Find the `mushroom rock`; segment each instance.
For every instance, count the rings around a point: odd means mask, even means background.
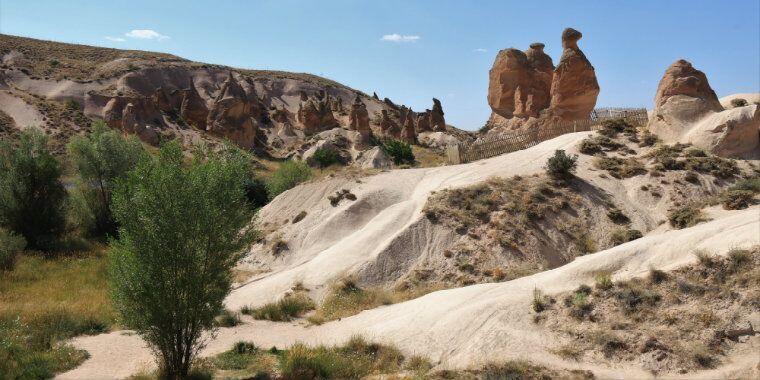
[[[551,59],[543,53],[542,49],[537,48],[540,44],[533,44],[534,48],[529,49],[531,56],[541,70],[533,66],[526,53],[514,48],[500,50],[489,73],[489,84],[488,101],[494,113],[505,118],[518,117],[537,117],[538,113],[549,105],[549,93],[551,78],[546,69],[552,67]]]
[[[207,117],[209,112],[205,101],[199,95],[194,85],[191,80],[189,88],[181,90],[181,94],[180,115],[185,122],[197,128],[205,130]]]
[[[122,128],[125,132],[137,135],[141,140],[151,145],[156,146],[159,144],[159,137],[155,130],[141,123],[139,119],[138,110],[132,103],[127,103],[122,112],[121,121]]]
[[[416,117],[413,111],[410,108],[406,113],[406,117],[404,118],[403,127],[400,135],[401,139],[409,144],[416,144],[415,121]]]
[[[387,136],[398,138],[400,135],[400,129],[396,123],[391,119],[387,110],[383,109],[381,112],[381,119],[379,123],[380,128],[383,134]]]
[[[431,128],[436,131],[442,131],[446,129],[446,125],[444,117],[444,113],[441,104],[439,100],[433,97],[433,105],[432,109],[430,113],[430,121],[429,123]]]
[[[424,113],[418,113],[416,120],[416,129],[417,133],[423,132],[427,132],[431,130],[430,125],[430,116],[431,112],[428,108]]]
[[[354,130],[360,133],[362,142],[369,142],[371,138],[372,132],[369,123],[369,114],[365,105],[357,94],[351,107],[349,115],[349,121],[348,130]]]
[[[555,67],[552,60],[550,56],[543,51],[545,44],[538,42],[531,44],[525,52],[528,62],[533,68],[541,72],[548,74],[552,77]]]
[[[298,124],[306,135],[311,135],[322,131],[331,129],[339,126],[329,106],[329,100],[324,90],[320,90],[315,98],[310,98],[306,96],[305,92],[301,92],[301,102],[296,116]]]
[[[551,94],[550,111],[552,115],[564,120],[578,120],[587,119],[594,108],[600,90],[593,67],[584,54],[578,47],[577,42],[582,37],[582,33],[572,28],[566,28],[562,34],[562,42],[563,52],[558,64],[554,71],[550,93]]]
[[[688,61],[678,60],[669,66],[660,82],[655,96],[654,107],[648,123],[649,130],[667,143],[689,143],[718,155],[729,157],[756,157],[760,155],[760,139],[758,132],[760,125],[760,113],[756,104],[724,110],[709,83],[705,74],[695,68]]]
[[[259,121],[261,117],[261,110],[259,102],[255,95],[249,97],[240,84],[234,77],[231,71],[229,76],[223,84],[220,92],[209,111],[206,123],[206,130],[213,133],[226,137],[236,144],[244,148],[253,148],[259,126]]]

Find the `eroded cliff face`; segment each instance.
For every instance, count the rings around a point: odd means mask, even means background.
[[[420,132],[447,131],[442,104],[437,99],[433,100],[432,110],[417,113],[386,98],[382,100],[332,81],[308,74],[247,70],[192,62],[174,56],[145,52],[125,51],[59,43],[0,35],[0,110],[9,115],[15,126],[36,125],[48,131],[62,146],[70,135],[86,131],[93,119],[104,119],[109,126],[140,137],[146,143],[156,145],[165,140],[176,139],[188,146],[200,141],[215,144],[224,138],[246,149],[261,149],[276,157],[290,157],[325,132],[336,128],[357,131],[366,148],[372,136],[400,138],[416,142]],[[48,62],[53,58],[62,63],[53,67]],[[458,137],[464,132],[451,129]]]
[[[539,128],[543,125],[565,121],[582,120],[588,118],[595,105],[600,90],[593,67],[576,43],[583,35],[578,31],[568,27],[562,34],[563,53],[556,67],[549,56],[543,50],[545,45],[541,43],[534,43],[524,52],[514,48],[504,49],[499,52],[489,73],[488,102],[492,109],[492,114],[487,124],[490,129],[502,130],[507,129]]]

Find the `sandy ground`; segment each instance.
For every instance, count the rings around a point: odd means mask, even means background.
[[[363,312],[355,316],[316,327],[304,327],[297,324],[251,321],[233,328],[221,329],[215,338],[209,341],[202,355],[210,355],[227,350],[237,340],[250,340],[263,347],[275,346],[284,347],[298,341],[309,343],[338,343],[357,333],[376,341],[394,343],[406,352],[426,355],[441,367],[456,368],[476,366],[487,361],[522,358],[553,366],[590,369],[603,378],[643,378],[652,376],[636,368],[618,367],[612,368],[568,362],[550,353],[550,349],[561,343],[561,338],[533,323],[530,305],[533,289],[538,288],[550,294],[571,290],[583,283],[592,283],[594,275],[600,271],[612,271],[614,280],[646,275],[651,267],[670,270],[696,261],[693,250],[702,249],[723,255],[732,247],[748,247],[760,243],[760,206],[749,209],[723,214],[720,218],[691,228],[652,235],[597,253],[581,257],[563,267],[504,283],[483,284],[435,292],[411,301]],[[72,344],[91,353],[91,358],[75,370],[59,375],[60,379],[123,378],[151,364],[150,353],[136,336],[119,331],[112,333],[74,339]],[[689,378],[698,377],[713,378],[756,375],[757,351],[760,347],[760,339],[753,338],[739,355],[732,357],[725,366],[705,373],[690,374]]]
[[[43,115],[33,106],[28,104],[21,99],[14,96],[7,90],[0,89],[0,109],[14,119],[16,126],[22,129],[32,126],[44,126]]]

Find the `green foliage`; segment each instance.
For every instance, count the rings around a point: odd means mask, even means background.
[[[7,141],[0,142],[0,223],[25,238],[30,248],[37,249],[49,249],[63,230],[64,224],[66,191],[60,179],[61,173],[59,164],[47,147],[47,138],[41,130],[34,128],[28,128],[21,132],[19,144],[15,148]]]
[[[688,205],[677,208],[669,212],[668,219],[671,226],[680,229],[693,226],[697,224],[703,220],[701,211],[693,206]]]
[[[577,167],[577,155],[567,155],[564,150],[556,150],[553,156],[547,160],[546,169],[547,174],[556,179],[565,180],[571,178]]]
[[[126,138],[116,131],[109,129],[103,121],[98,121],[93,124],[91,132],[86,136],[73,136],[67,147],[69,158],[76,169],[79,179],[74,192],[72,204],[74,206],[72,212],[78,226],[94,236],[113,235],[117,232],[117,226],[110,209],[111,193],[117,179],[125,176],[127,172],[135,167],[142,156],[146,153],[138,139],[132,137]]]
[[[307,311],[315,309],[315,303],[305,295],[297,294],[295,295],[287,296],[276,302],[267,304],[251,310],[244,310],[245,314],[250,314],[253,318],[261,320],[280,321],[289,321],[302,315]]]
[[[611,276],[610,272],[600,272],[595,275],[595,285],[597,289],[602,290],[607,290],[611,289],[614,285]]]
[[[338,156],[332,149],[326,148],[318,148],[314,153],[312,157],[316,163],[319,168],[325,168],[330,166],[339,162]]]
[[[384,139],[378,142],[378,144],[385,154],[392,158],[395,165],[410,164],[414,164],[415,160],[415,157],[412,150],[411,145],[403,141],[388,138],[390,139]]]
[[[300,161],[289,160],[282,163],[273,173],[266,183],[269,195],[272,199],[281,193],[292,188],[301,183],[311,178],[312,172],[308,165]]]
[[[247,178],[243,181],[243,189],[247,200],[250,207],[256,209],[263,207],[269,202],[269,197],[265,181],[258,177],[253,177]]]
[[[214,318],[223,311],[223,300],[230,290],[232,280],[231,270],[255,236],[251,221],[253,213],[247,205],[240,181],[251,172],[250,161],[233,151],[211,152],[197,152],[191,164],[184,166],[180,146],[174,142],[163,145],[157,157],[144,157],[134,170],[117,183],[113,196],[113,213],[120,226],[118,240],[113,241],[110,253],[110,279],[113,303],[124,325],[136,331],[158,355],[161,368],[167,378],[182,378],[187,376],[201,343],[201,334],[212,327]]]
[[[0,271],[6,271],[11,270],[14,268],[19,255],[24,249],[26,245],[26,242],[24,238],[10,231],[0,228]]]

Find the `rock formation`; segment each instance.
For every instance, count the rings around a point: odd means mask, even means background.
[[[416,144],[417,140],[416,139],[415,122],[416,116],[414,112],[410,109],[406,112],[406,116],[404,119],[403,127],[401,131],[401,139],[409,144]]]
[[[433,106],[430,115],[430,119],[429,123],[431,128],[436,131],[444,131],[446,128],[446,123],[444,117],[444,113],[441,104],[439,100],[433,97]]]
[[[391,119],[389,114],[387,110],[383,109],[381,112],[381,119],[379,123],[380,128],[383,135],[390,137],[396,138],[400,137],[400,133],[401,131],[398,125]]]
[[[551,58],[543,50],[545,45],[538,42],[534,43],[524,52],[514,48],[504,49],[499,52],[489,73],[488,101],[493,113],[486,124],[491,127],[520,128],[529,128],[559,121],[587,119],[594,107],[599,90],[593,67],[578,46],[577,42],[583,34],[568,27],[562,34],[563,55],[555,69]],[[530,121],[532,117],[540,120]]]
[[[426,132],[431,130],[430,124],[431,110],[426,109],[426,111],[417,115],[416,122],[416,129],[417,133]]]
[[[230,71],[228,78],[223,84],[220,92],[209,110],[206,123],[206,130],[225,137],[244,148],[252,148],[254,145],[263,108],[255,93],[247,94]]]
[[[349,121],[348,130],[354,130],[360,133],[363,142],[365,143],[370,141],[372,133],[369,123],[369,115],[365,105],[358,94],[357,94],[351,107],[349,115]]]
[[[338,123],[335,119],[329,104],[329,99],[324,90],[320,90],[315,99],[308,97],[305,92],[301,91],[301,103],[297,115],[297,122],[305,135],[309,136],[319,132],[337,127]]]
[[[562,34],[562,42],[563,52],[553,76],[551,88],[551,99],[550,110],[553,116],[557,116],[563,120],[578,120],[587,119],[594,108],[600,90],[593,67],[584,54],[578,47],[577,42],[582,37],[582,33],[572,28],[566,28]]]
[[[147,128],[149,124],[159,125],[161,121],[161,115],[155,104],[151,98],[145,98],[116,96],[109,99],[103,110],[104,121],[112,128],[137,135],[143,141],[152,145],[158,145],[159,141],[158,136],[154,130]]]
[[[705,74],[695,68],[687,60],[677,60],[666,70],[658,86],[654,101],[654,108],[648,123],[648,129],[667,143],[690,143],[716,154],[724,156],[758,156],[760,145],[758,130],[760,126],[760,115],[757,105],[748,105],[727,110],[722,107],[717,96],[710,86]]]
[[[206,104],[200,96],[192,82],[191,81],[189,88],[181,90],[181,96],[180,115],[185,122],[199,129],[205,130],[206,126],[206,122],[208,115],[208,109]]]

